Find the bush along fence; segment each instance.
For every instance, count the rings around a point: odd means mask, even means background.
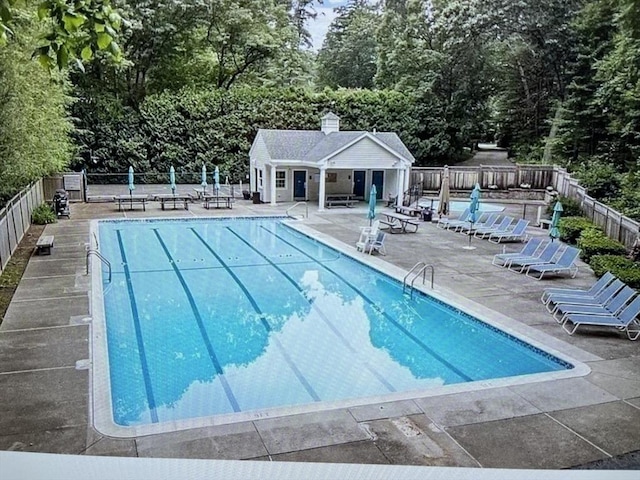
[[[0,273],[3,271],[31,224],[31,215],[34,209],[44,202],[43,181],[41,179],[25,188],[10,200],[0,212]]]

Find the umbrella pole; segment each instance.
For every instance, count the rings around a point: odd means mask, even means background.
[[[471,229],[469,230],[468,239],[468,245],[461,248],[471,250],[476,248],[477,247],[471,246],[471,236],[472,238],[471,231],[473,230],[474,222],[471,222]]]

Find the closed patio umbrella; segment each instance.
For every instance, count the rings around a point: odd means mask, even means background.
[[[450,210],[450,190],[449,171],[448,166],[445,166],[438,199],[439,202],[438,207],[438,213],[440,217],[443,215],[448,215]]]
[[[372,224],[372,220],[375,218],[376,212],[375,213],[377,198],[377,190],[375,184],[372,184],[369,197],[369,209],[367,215],[368,220],[369,218],[370,227]]]
[[[471,228],[469,231],[469,245],[462,248],[469,249],[475,249],[471,245],[471,232],[473,229],[473,224],[478,220],[478,216],[480,195],[480,188],[477,182],[470,196],[469,215],[467,219],[471,224]]]
[[[206,165],[203,164],[202,168],[201,181],[201,185],[203,188],[203,194],[206,193],[207,184],[207,180],[206,175],[207,177],[207,172]]]
[[[558,238],[559,238],[560,234],[558,226],[559,222],[563,209],[561,202],[557,201],[554,207],[549,234],[549,237],[551,237],[551,241],[553,241]]]
[[[214,188],[216,195],[216,197],[219,193],[220,188],[219,179],[219,168],[220,167],[216,166],[214,172]]]
[[[128,172],[128,187],[131,195],[133,190],[135,189],[134,180],[134,170],[132,166],[130,166]]]
[[[169,175],[170,183],[170,187],[172,191],[172,195],[173,193],[175,195],[176,186],[175,179],[175,170],[173,166],[171,166],[170,169]]]

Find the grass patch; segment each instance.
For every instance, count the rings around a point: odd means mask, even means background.
[[[45,227],[44,225],[32,225],[26,233],[0,276],[0,324],[2,323],[10,302],[27,266],[29,260],[34,250],[37,241]]]

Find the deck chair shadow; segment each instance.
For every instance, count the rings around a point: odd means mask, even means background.
[[[573,279],[578,271],[578,267],[575,263],[579,256],[581,250],[574,247],[568,246],[567,247],[556,261],[545,264],[537,264],[529,265],[526,269],[526,275],[536,279],[537,280],[541,280],[545,273],[554,274],[556,275],[567,271]],[[531,273],[538,274],[538,276],[533,275]]]
[[[640,294],[631,302],[617,315],[595,315],[573,314],[567,314],[566,318],[561,327],[570,335],[573,335],[580,326],[590,326],[614,328],[621,332],[625,332],[630,341],[637,340],[640,336]]]
[[[540,300],[546,305],[552,302],[555,297],[565,295],[577,297],[585,297],[594,296],[611,283],[616,277],[609,270],[587,290],[564,288],[549,288],[544,290]]]

